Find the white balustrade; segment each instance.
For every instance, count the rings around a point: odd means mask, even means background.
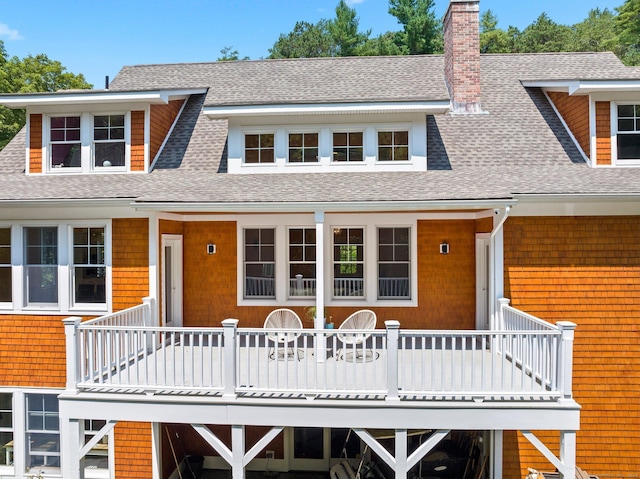
[[[334,278],[334,295],[337,297],[341,297],[354,296],[356,297],[364,295],[364,279],[356,278]]]
[[[571,398],[573,323],[560,323],[556,327],[501,303],[499,330],[470,331],[401,330],[398,321],[386,321],[386,329],[354,331],[370,337],[360,344],[342,344],[338,336],[339,330],[238,328],[238,320],[226,319],[221,328],[167,328],[152,326],[151,302],[144,305],[83,323],[77,318],[66,318],[68,390],[77,390],[220,395],[230,400],[240,396],[272,399],[302,397],[315,398],[410,400],[414,399],[493,398]],[[326,354],[322,360],[316,354],[316,344],[326,344]],[[273,341],[269,336],[279,338],[283,341]]]
[[[271,297],[275,296],[275,285],[274,278],[258,277],[245,277],[245,297]]]

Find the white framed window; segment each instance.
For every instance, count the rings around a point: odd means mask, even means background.
[[[333,298],[356,297],[364,297],[365,293],[365,229],[356,227],[334,227],[332,231],[333,233],[333,253],[332,257],[333,273]]]
[[[244,162],[247,164],[253,164],[274,163],[275,159],[275,135],[272,133],[253,133],[244,135]]]
[[[93,304],[106,303],[106,274],[105,251],[105,226],[99,227],[73,227],[72,234],[73,247],[72,264],[72,303],[76,305],[88,303]]]
[[[319,152],[318,133],[299,133],[289,133],[288,138],[288,159],[289,163],[317,163],[319,160]]]
[[[26,471],[41,470],[47,471],[53,468],[60,468],[60,460],[61,456],[60,443],[59,411],[57,395],[53,394],[27,393],[26,398],[26,438],[25,443],[27,447],[26,454]]]
[[[110,469],[110,457],[112,457],[112,452],[110,454],[111,432],[103,436],[93,448],[89,451],[85,457],[85,477],[105,477],[104,473]],[[106,424],[105,420],[86,419],[84,422],[85,438],[85,444],[89,442]]]
[[[361,130],[354,132],[333,132],[332,138],[333,142],[332,161],[337,162],[364,162],[364,134]]]
[[[12,466],[14,465],[14,431],[13,408],[13,394],[8,392],[0,392],[0,468]]]
[[[613,123],[614,127],[614,140],[613,144],[615,149],[614,159],[619,164],[640,164],[640,104],[626,103],[618,103],[613,106],[614,119]]]
[[[411,266],[410,227],[379,227],[377,231],[378,241],[378,299],[410,299],[411,295]]]
[[[409,130],[398,130],[396,131],[378,131],[377,136],[378,161],[382,162],[391,161],[408,161],[410,157],[409,154]]]
[[[288,231],[289,291],[289,297],[315,297],[316,293],[316,230],[312,227],[307,228],[297,227],[291,227]]]
[[[10,304],[12,301],[13,290],[12,281],[12,266],[11,255],[12,251],[11,244],[11,227],[0,227],[0,303]]]
[[[26,305],[46,305],[57,308],[58,300],[58,228],[54,226],[33,226],[24,228],[24,254],[25,274],[24,279],[25,283],[24,288],[26,295],[25,299]]]
[[[91,113],[43,116],[43,142],[45,149],[46,166],[43,173],[78,173],[127,171],[130,163],[130,113],[117,112],[117,113]]]
[[[275,289],[276,276],[275,275],[275,228],[245,228],[244,233],[244,298],[275,299],[276,294]]]

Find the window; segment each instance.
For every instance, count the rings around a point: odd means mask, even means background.
[[[267,229],[254,228],[244,229],[244,265],[245,282],[244,298],[275,298],[275,229],[271,228]]]
[[[617,160],[640,160],[640,105],[626,105],[618,105],[617,108],[618,117],[617,122]]]
[[[364,296],[364,228],[333,228],[333,266],[334,288],[334,297],[343,297]]]
[[[363,162],[363,132],[352,132],[350,133],[333,133],[333,161],[340,162]]]
[[[60,467],[60,445],[58,400],[56,394],[27,394],[27,421],[26,426],[27,464],[27,470],[34,467]]]
[[[24,229],[25,235],[25,256],[26,304],[32,304],[37,303],[58,304],[58,227],[28,227]]]
[[[289,231],[289,289],[291,297],[315,296],[316,290],[316,232],[315,228],[291,228]]]
[[[408,131],[380,131],[378,134],[378,161],[408,161],[409,157],[409,138]]]
[[[94,142],[93,147],[94,167],[125,167],[125,115],[99,115],[93,117],[94,122],[93,129],[93,136]]]
[[[9,466],[13,465],[13,421],[12,394],[8,393],[0,393],[0,466]]]
[[[294,163],[301,163],[318,162],[318,133],[289,133],[289,162]]]
[[[104,303],[106,296],[105,237],[105,227],[90,228],[73,228],[73,291],[74,303]]]
[[[105,434],[99,441],[87,454],[85,457],[85,467],[87,471],[99,469],[106,470],[109,468],[109,434]],[[85,444],[89,442],[106,424],[106,421],[102,420],[84,420],[85,438]]]
[[[378,299],[405,299],[410,298],[410,243],[409,245],[410,232],[409,228],[378,228]]]
[[[245,135],[245,163],[255,164],[260,163],[274,163],[274,134],[270,133],[271,134],[249,134]]]
[[[11,228],[0,228],[0,302],[12,302],[12,277],[11,254]]]
[[[69,116],[67,117],[51,117],[50,122],[50,164],[52,168],[77,167],[81,167],[81,155],[80,116]]]

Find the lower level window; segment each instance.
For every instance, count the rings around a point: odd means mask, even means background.
[[[245,285],[244,298],[275,298],[275,229],[271,228],[248,228],[244,230],[244,263]]]
[[[364,296],[364,228],[333,228],[333,257],[334,297],[360,297]]]
[[[84,227],[73,229],[73,285],[74,304],[83,303],[104,303],[106,296],[105,238],[105,227]]]
[[[409,228],[378,228],[378,299],[406,299],[410,297],[410,243],[409,245],[410,232]]]
[[[27,428],[26,433],[27,455],[26,465],[28,470],[39,467],[60,467],[60,443],[58,399],[56,395],[50,394],[27,394]]]
[[[13,398],[11,393],[0,393],[0,466],[12,466],[14,462],[13,423],[13,411],[12,402]]]
[[[12,302],[12,276],[11,253],[11,228],[0,228],[0,302]]]

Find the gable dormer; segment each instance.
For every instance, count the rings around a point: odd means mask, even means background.
[[[11,108],[25,108],[27,113],[26,173],[34,175],[122,173],[145,173],[149,171],[190,94],[204,92],[200,91],[139,91],[135,92],[86,90],[49,93],[7,95],[0,100],[2,104]]]

